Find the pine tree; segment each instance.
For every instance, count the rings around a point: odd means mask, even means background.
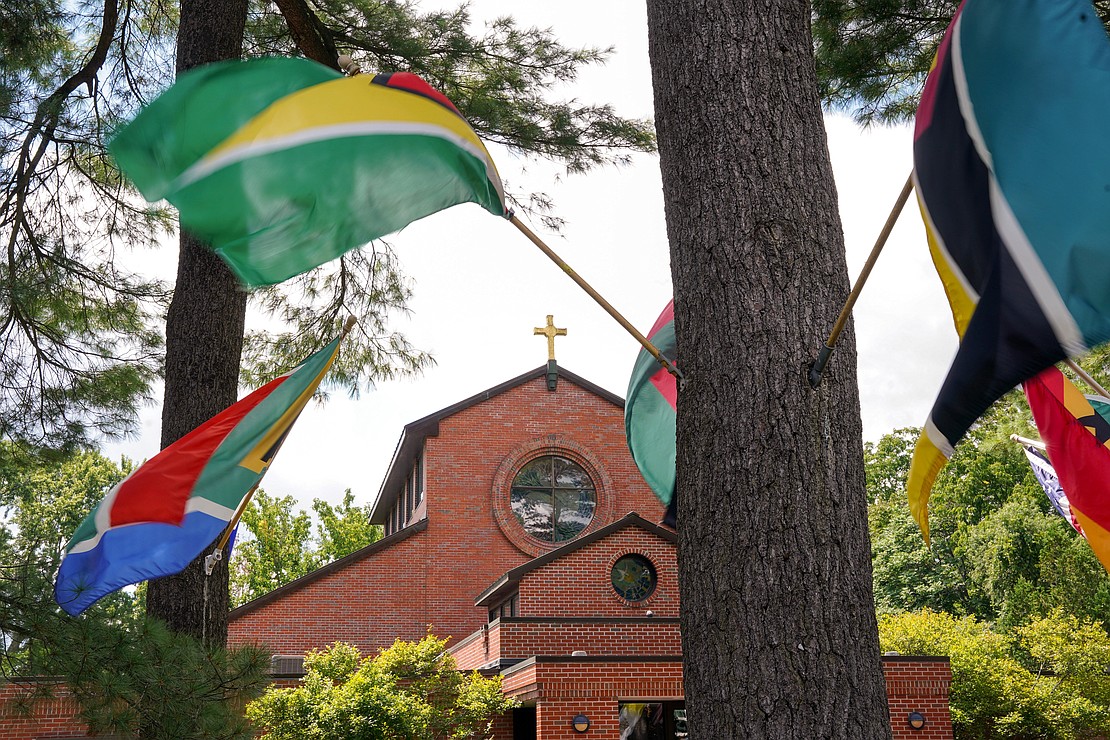
[[[806,374],[847,293],[845,254],[814,66],[808,2],[648,2],[649,44],[674,287],[676,336],[685,379],[678,399],[677,481],[684,676],[691,736],[710,738],[825,738],[874,740],[891,734],[873,606],[854,339],[849,328],[819,389],[810,388]]]

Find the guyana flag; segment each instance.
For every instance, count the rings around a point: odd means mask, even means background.
[[[475,202],[497,216],[507,214],[502,184],[486,147],[451,102],[413,73],[346,76],[304,58],[272,58],[215,63],[186,73],[115,136],[108,146],[120,169],[149,201],[166,199],[179,210],[182,226],[208,242],[243,282],[252,286],[275,284],[323,264],[374,239],[396,231],[414,221],[458,203]]]
[[[83,521],[67,545],[55,583],[55,597],[60,606],[73,616],[81,613],[100,598],[127,585],[180,572],[221,534],[246,495],[259,483],[292,426],[334,361],[339,345],[339,337],[291,371],[269,382],[157,454],[109,491],[93,512]]]
[[[1087,397],[1056,368],[1052,367],[1024,383],[1024,389],[1037,426],[1060,484],[1067,497],[1067,502],[1076,524],[1103,565],[1110,573],[1110,405],[1103,399]]]
[[[663,504],[671,507],[674,500],[676,476],[676,420],[677,386],[675,377],[645,349],[641,349],[637,357],[628,386],[625,409],[626,438],[633,458],[645,480]],[[672,299],[667,305],[646,337],[667,357],[675,358],[674,307]]]
[[[1110,339],[1110,135],[1110,41],[1090,0],[965,0],[940,45],[917,111],[914,136],[914,181],[933,259],[948,295],[961,344],[915,448],[907,485],[910,508],[928,540],[928,498],[935,477],[971,425],[1003,394],[1056,362]]]

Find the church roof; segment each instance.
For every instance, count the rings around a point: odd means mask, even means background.
[[[640,516],[635,512],[631,512],[620,519],[591,533],[575,539],[560,547],[510,570],[478,596],[475,602],[476,606],[491,606],[503,600],[516,591],[522,578],[529,573],[541,567],[630,526],[636,526],[673,544],[677,544],[677,535],[673,530],[652,523]]]
[[[439,421],[538,378],[545,378],[549,370],[546,364],[412,422],[404,427],[388,469],[373,506],[370,521],[377,524],[384,523],[393,504],[427,437],[437,436],[439,431]],[[625,402],[623,398],[559,366],[557,372],[560,377],[612,403],[620,408],[624,408]]]

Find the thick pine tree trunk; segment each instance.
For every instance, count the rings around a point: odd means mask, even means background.
[[[177,281],[167,318],[166,335],[166,372],[161,444],[166,447],[237,400],[239,370],[245,320],[246,294],[220,259],[192,236],[182,231]],[[226,560],[207,577],[202,562],[210,547],[181,574],[151,581],[147,593],[147,614],[164,620],[172,630],[202,638],[208,645],[223,646],[227,639],[228,577]],[[182,0],[177,55],[178,73],[201,64],[241,56],[247,8],[247,0]]]
[[[820,389],[810,389],[806,374],[848,291],[843,239],[812,59],[808,3],[798,0],[647,0],[655,104],[673,274],[678,355],[688,379],[678,403],[679,546],[686,695],[692,737],[728,739],[843,738],[874,740],[891,737],[872,595],[854,337],[850,329],[842,338]]]

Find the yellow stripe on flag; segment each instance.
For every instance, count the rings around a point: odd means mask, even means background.
[[[330,369],[339,350],[338,342],[331,356],[311,383],[307,386],[263,437],[247,454],[240,462],[240,466],[258,474],[262,473],[270,463],[276,450],[314,393],[316,388]]]
[[[926,544],[930,544],[930,537],[928,513],[928,502],[933,484],[939,472],[948,460],[948,456],[929,437],[928,426],[921,433],[914,450],[907,482],[907,495],[911,513],[921,529]]]
[[[1083,533],[1093,551],[1108,572],[1110,572],[1110,533],[1104,528],[1075,508],[1074,503],[1071,503],[1071,511],[1079,523]]]
[[[312,86],[289,95],[274,103],[207,154],[205,159],[218,157],[221,152],[238,147],[292,136],[304,130],[372,121],[410,123],[418,122],[436,126],[465,141],[485,154],[487,161],[491,161],[481,141],[466,121],[440,104],[414,93],[371,83],[372,76],[354,76]]]
[[[953,260],[951,260],[936,231],[924,202],[918,194],[918,202],[925,228],[930,253],[935,267],[940,277],[953,314],[953,318],[958,336],[962,338],[978,303],[978,297],[971,288],[965,277]]]

